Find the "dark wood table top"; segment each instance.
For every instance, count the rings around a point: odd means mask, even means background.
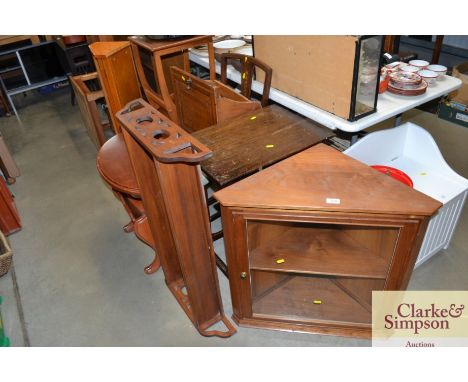
[[[272,105],[260,110],[249,113],[230,121],[211,126],[191,134],[213,151],[213,156],[200,164],[202,168],[217,189],[222,188],[251,174],[261,169],[306,149],[334,135],[333,131],[329,129],[316,124],[308,119],[276,105]]]

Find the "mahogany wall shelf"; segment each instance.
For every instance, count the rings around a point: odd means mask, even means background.
[[[363,337],[371,337],[371,290],[400,290],[406,288],[430,217],[442,204],[327,146],[319,144],[215,193],[215,197],[221,204],[225,243],[233,308],[233,318],[239,325],[283,330]]]
[[[152,234],[157,238],[155,245],[160,258],[167,285],[198,331],[205,336],[229,337],[237,331],[224,315],[217,277],[217,272],[205,195],[200,177],[200,162],[211,156],[211,151],[162,114],[140,98],[128,105],[116,115],[123,128],[123,132],[131,160],[141,192],[142,200]],[[227,329],[223,331],[210,329],[215,323],[223,322]]]

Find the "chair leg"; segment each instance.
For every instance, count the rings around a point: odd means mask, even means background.
[[[133,221],[131,221],[123,227],[124,232],[129,233],[133,232],[134,230],[134,226]]]

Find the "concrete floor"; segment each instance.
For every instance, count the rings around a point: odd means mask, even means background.
[[[14,253],[14,271],[0,278],[0,293],[4,298],[2,309],[5,329],[13,346],[173,346],[370,346],[370,341],[338,337],[238,328],[238,333],[229,339],[205,338],[198,334],[165,285],[162,270],[151,276],[144,275],[142,268],[152,260],[152,251],[133,235],[123,233],[122,227],[129,221],[125,211],[100,179],[95,167],[96,150],[87,136],[77,107],[70,106],[69,92],[65,89],[45,96],[31,93],[26,97],[15,96],[22,123],[13,117],[0,119],[0,130],[7,142],[23,174],[11,188],[22,218],[23,229],[9,237]],[[409,290],[468,290],[468,210],[466,206],[450,247],[417,269],[411,278]],[[415,110],[405,114],[404,119],[418,123],[428,129],[437,141],[448,163],[462,176],[468,177],[468,159],[467,155],[468,129],[438,119],[433,115]],[[227,280],[220,272],[219,276],[225,310],[229,317],[232,311]],[[376,128],[390,126],[388,122]],[[218,251],[223,244],[217,243]]]

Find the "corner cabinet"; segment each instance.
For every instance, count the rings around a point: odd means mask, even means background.
[[[222,205],[222,215],[234,320],[242,326],[360,337],[371,337],[372,290],[404,290],[409,280],[430,216],[440,207],[440,203],[324,145],[318,145],[216,193],[216,197]]]

